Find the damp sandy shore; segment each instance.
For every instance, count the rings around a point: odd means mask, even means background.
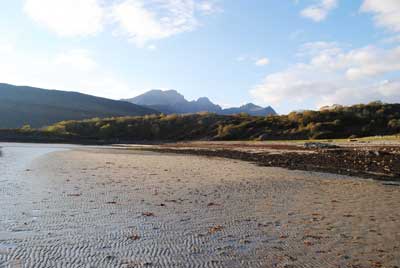
[[[37,159],[22,171],[17,181],[0,181],[0,267],[287,267],[391,267],[400,267],[400,187],[385,183],[341,176],[257,166],[246,162],[217,158],[109,149],[75,149],[49,153]]]

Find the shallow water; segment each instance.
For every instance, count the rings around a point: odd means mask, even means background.
[[[67,150],[69,146],[63,145],[54,145],[32,144],[6,143],[0,143],[0,147],[3,155],[0,158],[0,194],[1,192],[0,200],[2,204],[2,208],[0,211],[0,218],[5,212],[5,204],[8,204],[19,196],[23,194],[25,201],[32,195],[28,191],[37,186],[32,180],[27,179],[27,176],[31,170],[29,168],[30,164],[35,160],[49,153],[59,151]]]
[[[72,145],[50,144],[52,145],[44,144],[32,144],[10,143],[0,143],[1,152],[0,165],[0,169],[2,172],[0,175],[1,180],[5,178],[4,170],[7,170],[7,175],[11,175],[13,173],[18,173],[23,167],[27,165],[36,158],[37,158],[51,152],[63,150],[70,148],[77,147]]]
[[[26,179],[30,164],[36,159],[49,153],[57,151],[66,150],[68,146],[62,145],[24,144],[13,143],[0,143],[0,205],[0,254],[4,254],[17,248],[17,245],[11,241],[20,237],[24,237],[29,233],[29,229],[21,227],[17,227],[16,223],[25,212],[23,211],[29,211],[32,204],[33,196],[31,192],[35,182]],[[14,226],[11,230],[6,228],[9,226]],[[12,268],[12,263],[8,265]]]

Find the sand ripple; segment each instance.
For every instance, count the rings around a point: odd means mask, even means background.
[[[287,267],[400,267],[400,188],[372,181],[323,174],[262,167],[239,161],[201,157],[137,152],[129,153],[119,150],[76,149],[69,151],[52,153],[36,161],[17,182],[0,182],[0,267]]]

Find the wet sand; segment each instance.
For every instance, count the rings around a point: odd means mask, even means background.
[[[22,170],[15,181],[0,179],[0,267],[287,267],[400,267],[400,187],[385,183],[342,176],[258,166],[247,162],[219,158],[123,150],[75,148],[67,151],[52,152],[38,158]]]
[[[286,168],[287,169],[320,172],[366,178],[386,181],[396,181],[400,183],[400,145],[399,141],[337,142],[316,143],[300,142],[228,142],[202,141],[200,142],[190,142],[170,143],[148,146],[141,146],[122,145],[122,147],[140,150],[140,149],[149,150],[162,153],[172,153],[207,156],[220,157],[251,162],[262,166]]]

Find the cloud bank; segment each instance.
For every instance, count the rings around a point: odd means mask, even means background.
[[[361,7],[362,12],[372,13],[374,16],[374,20],[377,26],[382,27],[394,32],[400,32],[400,1],[396,0],[364,0],[364,1]]]
[[[392,102],[400,102],[400,80],[393,75],[400,71],[400,47],[389,49],[383,49],[372,46],[368,46],[349,50],[335,43],[316,42],[304,44],[299,53],[304,57],[304,61],[293,65],[285,70],[267,75],[264,81],[251,90],[251,94],[256,100],[280,106],[284,103],[293,103],[296,107],[313,105],[314,109],[324,105],[329,105],[337,103],[344,104],[351,104],[376,100]]]

